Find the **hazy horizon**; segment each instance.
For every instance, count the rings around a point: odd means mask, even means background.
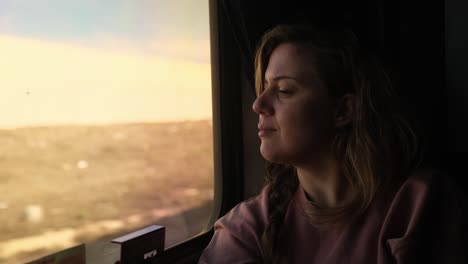
[[[130,123],[139,122],[160,122],[211,119],[211,71],[209,61],[208,3],[197,1],[198,5],[189,0],[169,1],[141,1],[121,0],[96,2],[89,0],[72,3],[55,0],[39,0],[34,2],[22,0],[5,0],[0,3],[0,68],[2,75],[0,79],[1,94],[0,99],[0,128],[61,125]],[[171,16],[169,11],[181,13]]]

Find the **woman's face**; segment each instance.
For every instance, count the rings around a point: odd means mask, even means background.
[[[273,162],[298,166],[304,163],[317,161],[324,154],[330,152],[330,142],[335,132],[333,100],[329,97],[326,89],[318,77],[316,67],[317,62],[312,49],[304,45],[298,44],[285,43],[280,45],[273,50],[265,74],[265,83],[264,90],[257,98],[253,104],[253,109],[259,116],[258,124],[261,141],[260,151],[264,158]]]

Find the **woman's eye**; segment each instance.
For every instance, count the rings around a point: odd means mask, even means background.
[[[277,91],[281,94],[285,95],[289,95],[293,93],[293,91],[286,89],[280,89]]]

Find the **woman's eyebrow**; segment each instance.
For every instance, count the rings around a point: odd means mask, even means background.
[[[294,80],[294,81],[298,82],[300,81],[296,78],[291,76],[281,75],[280,76],[276,76],[271,79],[272,81],[276,81],[276,82],[281,80],[283,79],[287,79]],[[266,77],[265,79],[265,83],[268,83],[268,79]]]
[[[273,78],[273,80],[278,81],[282,79],[291,79],[295,81],[298,81],[298,79],[294,77],[290,76],[285,76],[281,75],[283,76],[277,76]]]

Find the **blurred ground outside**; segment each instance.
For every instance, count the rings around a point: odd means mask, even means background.
[[[210,120],[172,122],[115,124],[111,125],[91,125],[31,127],[0,130],[0,222],[0,263],[23,263],[77,244],[109,240],[118,236],[152,224],[166,225],[166,247],[196,234],[204,228],[210,216],[213,196],[213,164],[212,125]]]

